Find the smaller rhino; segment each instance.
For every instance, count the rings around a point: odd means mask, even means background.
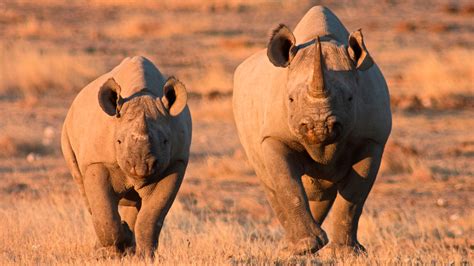
[[[92,82],[83,89],[74,100],[64,122],[61,141],[64,158],[92,216],[93,224],[100,244],[107,253],[121,254],[129,250],[136,250],[139,255],[152,257],[158,245],[158,239],[165,217],[175,198],[183,179],[188,162],[192,131],[191,117],[187,104],[187,93],[184,85],[173,77],[166,79],[151,61],[143,57],[125,58],[117,67]]]

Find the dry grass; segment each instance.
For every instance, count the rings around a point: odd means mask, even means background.
[[[111,1],[109,0],[89,0],[88,3],[98,7],[137,7],[148,8],[152,7],[172,11],[206,11],[229,10],[237,10],[247,6],[256,6],[264,4],[270,4],[276,2],[271,0],[258,0],[249,2],[244,0],[210,0],[206,1],[194,0],[181,1],[167,0],[156,1],[150,0],[145,0],[138,3],[136,1],[126,0]],[[48,0],[44,2],[55,3],[61,3],[61,1],[55,0]],[[72,1],[72,2],[83,3],[81,0]]]
[[[424,212],[411,213],[411,208],[382,210],[378,211],[368,209],[361,221],[360,233],[363,237],[361,240],[370,251],[368,257],[351,257],[341,253],[335,257],[323,252],[318,256],[288,257],[278,251],[282,246],[282,232],[279,227],[271,226],[261,221],[241,217],[237,220],[234,214],[214,215],[197,215],[185,210],[182,203],[176,202],[170,212],[161,236],[158,260],[160,264],[173,265],[205,264],[214,265],[251,264],[309,264],[332,263],[352,265],[373,264],[412,264],[461,265],[474,259],[467,246],[469,242],[466,237],[472,236],[474,215],[440,217]],[[33,201],[27,198],[16,201],[12,206],[10,201],[3,202],[1,212],[3,218],[0,234],[0,264],[5,265],[13,264],[84,265],[105,265],[114,264],[137,265],[147,265],[149,262],[130,256],[120,259],[94,259],[92,247],[95,241],[95,237],[89,216],[85,211],[76,192],[71,195],[51,195]]]
[[[25,18],[21,18],[15,23],[16,17],[11,15],[8,20],[4,19],[9,23],[14,23],[14,26],[8,28],[6,33],[11,36],[15,36],[23,38],[48,38],[60,36],[67,36],[72,33],[66,30],[58,31],[57,28],[52,21],[45,20],[41,20],[34,16],[29,16]]]
[[[200,31],[211,26],[205,18],[194,22],[190,24],[187,21],[174,19],[172,16],[166,18],[153,16],[146,16],[142,14],[127,14],[127,15],[106,25],[102,32],[109,38],[127,39],[142,38],[151,38],[155,37],[162,38],[168,38],[185,33],[190,34]]]
[[[432,173],[428,166],[426,165],[418,151],[413,148],[409,146],[405,146],[398,142],[392,139],[387,144],[384,151],[384,154],[379,172],[380,172],[380,175],[386,175],[409,174],[414,178],[422,180],[430,180],[432,177]]]
[[[394,102],[393,131],[383,159],[382,169],[365,207],[360,223],[359,238],[369,251],[368,257],[352,257],[343,251],[335,257],[322,249],[317,255],[287,257],[279,250],[285,246],[283,231],[265,198],[263,189],[246,159],[234,126],[231,103],[232,72],[243,59],[265,46],[269,29],[282,22],[292,26],[314,1],[228,0],[188,1],[74,0],[65,2],[58,0],[15,0],[0,3],[0,149],[0,265],[149,265],[153,263],[131,256],[120,259],[95,259],[93,246],[96,238],[88,213],[60,153],[59,134],[67,109],[78,89],[125,57],[138,54],[149,55],[164,73],[177,75],[186,85],[192,96],[189,103],[193,119],[193,140],[190,163],[182,187],[163,227],[156,263],[166,265],[271,265],[427,265],[471,265],[474,259],[473,165],[473,73],[471,21],[472,4],[454,3],[453,8],[440,0],[427,5],[419,1],[387,1],[374,6],[369,0],[354,3],[326,0],[322,2],[333,10],[351,30],[362,26],[366,31],[367,44],[387,78]],[[40,99],[33,107],[24,105],[18,98]],[[322,226],[332,236],[332,215]],[[400,108],[429,109],[418,112],[400,112]]]
[[[426,108],[439,109],[474,109],[474,85],[474,52],[472,49],[456,48],[452,48],[445,51],[428,50],[423,52],[419,51],[418,53],[410,52],[411,58],[403,57],[407,58],[407,63],[397,75],[395,80],[391,80],[390,88],[397,88],[392,90],[392,104],[403,109],[414,109],[414,110]]]
[[[19,94],[26,98],[35,98],[48,91],[70,92],[79,89],[87,84],[93,78],[98,76],[103,70],[103,66],[91,57],[83,54],[75,54],[63,49],[43,48],[39,47],[32,43],[26,42],[0,43],[0,71],[1,75],[0,84],[0,94]]]
[[[36,157],[40,155],[45,155],[53,152],[54,147],[51,147],[51,140],[48,138],[44,138],[42,143],[40,139],[23,139],[18,137],[14,137],[7,135],[0,135],[0,158],[18,157],[23,156],[27,158],[27,160],[35,160]]]
[[[429,51],[424,53],[413,59],[413,63],[408,65],[402,74],[403,83],[409,91],[420,96],[437,97],[442,98],[450,94],[474,94],[474,59],[474,50],[450,48],[443,51]]]

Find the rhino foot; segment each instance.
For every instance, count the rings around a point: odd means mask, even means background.
[[[112,259],[121,258],[124,254],[121,250],[114,246],[101,247],[103,246],[98,247],[95,245],[96,246],[93,254],[93,257],[98,260],[108,259]]]
[[[133,249],[134,251],[135,245],[135,239],[134,234],[127,223],[124,221],[121,222],[124,234],[124,238],[123,243],[124,249]]]
[[[300,255],[311,254],[315,253],[322,248],[328,243],[328,239],[326,234],[323,230],[317,237],[307,237],[299,240],[295,243],[291,243],[288,247],[281,251],[287,255]]]
[[[367,252],[365,247],[359,243],[355,242],[350,244],[341,244],[333,242],[331,242],[323,248],[320,252],[317,252],[322,256],[330,256],[332,257],[337,255],[352,256],[367,256]]]

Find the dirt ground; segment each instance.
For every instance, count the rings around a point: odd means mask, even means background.
[[[296,264],[301,265],[338,264],[395,264],[470,265],[474,263],[474,133],[474,5],[469,1],[241,1],[237,0],[215,1],[144,1],[137,5],[125,0],[55,1],[0,1],[0,264],[123,264],[130,265],[151,263],[132,256],[119,259],[96,259],[93,255],[95,236],[90,219],[62,157],[59,144],[61,126],[69,106],[79,90],[89,82],[119,63],[125,56],[144,55],[151,59],[164,74],[177,76],[188,88],[194,128],[190,162],[181,190],[166,220],[160,239],[158,262],[162,264]],[[232,74],[237,65],[253,53],[265,47],[270,31],[281,22],[293,27],[309,8],[321,3],[332,9],[350,31],[362,28],[368,49],[385,74],[392,97],[393,129],[378,179],[369,197],[360,223],[359,238],[368,250],[368,257],[351,257],[346,254],[331,256],[324,253],[290,258],[279,251],[285,244],[283,231],[266,200],[258,179],[248,163],[237,136],[231,108]],[[322,226],[330,235],[332,216]]]

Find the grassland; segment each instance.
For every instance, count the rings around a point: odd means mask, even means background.
[[[473,210],[474,174],[474,119],[474,31],[472,24],[474,6],[468,1],[457,1],[447,4],[442,1],[416,2],[386,1],[375,4],[369,1],[251,1],[143,1],[138,4],[127,1],[47,1],[8,0],[0,3],[0,167],[0,264],[93,265],[123,264],[128,265],[146,265],[151,263],[129,255],[121,259],[97,259],[93,257],[95,238],[90,218],[62,158],[59,147],[60,129],[69,105],[80,88],[121,61],[125,56],[144,55],[153,60],[164,73],[177,75],[188,87],[194,124],[191,160],[182,188],[167,218],[160,239],[158,262],[165,265],[280,264],[318,265],[395,264],[471,265],[474,261],[474,214]],[[236,66],[249,55],[265,47],[269,31],[283,21],[292,27],[309,7],[318,2],[330,7],[351,31],[363,27],[366,45],[386,76],[391,91],[394,125],[379,177],[366,205],[360,224],[359,238],[369,251],[368,257],[352,257],[344,253],[333,255],[323,250],[312,256],[288,257],[279,251],[285,244],[282,228],[271,211],[258,180],[248,164],[236,134],[231,110],[232,74]],[[330,233],[332,216],[322,226]]]

